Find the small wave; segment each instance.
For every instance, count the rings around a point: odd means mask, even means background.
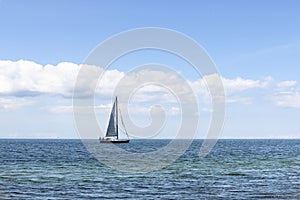
[[[233,173],[228,173],[224,175],[231,176],[249,176],[247,174],[243,173],[235,172],[231,172]]]

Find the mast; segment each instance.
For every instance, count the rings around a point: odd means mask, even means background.
[[[118,131],[118,106],[117,95],[115,100],[116,104],[116,128],[117,140],[119,138]]]

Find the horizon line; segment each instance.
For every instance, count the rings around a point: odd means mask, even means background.
[[[277,137],[269,137],[271,138],[263,137],[259,138],[259,137],[254,138],[256,137],[251,138],[249,137],[233,138],[227,137],[229,138],[219,138],[215,139],[209,138],[192,138],[194,139],[186,138],[134,138],[129,140],[300,140],[300,137],[290,137],[292,138],[284,137],[281,138]],[[34,137],[26,137],[28,138],[22,137],[0,137],[0,140],[12,139],[21,140],[98,140],[98,138],[89,138],[85,139],[79,138],[55,138],[51,137],[47,138],[47,137],[42,138]]]

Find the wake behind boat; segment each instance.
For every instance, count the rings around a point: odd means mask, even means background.
[[[129,137],[124,124],[121,113],[120,111],[120,118],[124,129],[127,136],[127,139],[120,139],[119,136],[119,118],[118,101],[116,96],[113,106],[113,107],[111,112],[108,126],[105,137],[100,137],[99,139],[100,143],[129,143]]]

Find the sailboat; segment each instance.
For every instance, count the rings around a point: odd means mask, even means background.
[[[120,116],[121,122],[125,131],[126,135],[127,135],[127,139],[120,139],[119,136],[119,115],[118,104],[118,100],[116,96],[111,112],[109,122],[106,133],[105,137],[100,137],[99,139],[100,143],[129,143],[129,137],[124,124],[121,113],[120,111]]]

